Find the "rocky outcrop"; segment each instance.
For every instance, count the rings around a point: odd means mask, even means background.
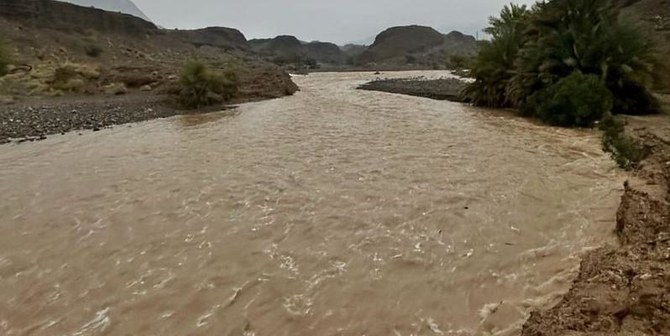
[[[335,44],[326,42],[314,41],[304,45],[304,47],[307,57],[315,60],[319,63],[328,64],[344,64],[346,60],[346,56],[340,47]]]
[[[474,53],[478,47],[475,38],[458,32],[454,32],[444,35],[432,28],[413,25],[415,26],[396,27],[390,28],[378,35],[373,44],[356,59],[356,63],[360,65],[373,64],[387,64],[403,65],[410,64],[428,66],[436,65],[437,61],[442,63],[450,55],[458,54],[465,55]]]
[[[289,58],[301,58],[305,56],[305,51],[301,42],[294,36],[281,35],[271,39],[258,39],[250,40],[249,44],[253,50],[263,55],[267,56]]]
[[[207,46],[226,49],[230,50],[234,49],[243,50],[250,50],[250,48],[246,38],[239,30],[231,28],[219,27],[209,27],[204,29],[171,31],[167,33],[183,40],[184,42],[189,43],[197,47]]]
[[[419,26],[407,26],[405,27],[396,27],[390,28],[384,31],[377,36],[374,43],[360,56],[360,61],[364,63],[378,62],[396,58],[403,58],[407,55],[421,52],[425,52],[444,43],[444,39],[443,35],[434,29],[429,27]]]
[[[345,64],[346,56],[338,46],[332,43],[315,41],[313,42],[303,42],[293,36],[282,35],[271,39],[258,39],[250,40],[249,44],[252,50],[277,63],[284,64],[310,64],[314,67],[316,64],[337,65]]]
[[[342,51],[344,52],[347,57],[358,57],[365,52],[368,48],[369,47],[365,45],[353,44],[348,44],[341,47]]]
[[[444,36],[444,46],[449,49],[455,53],[470,53],[476,51],[476,38],[470,35],[467,35],[457,31],[452,31]]]

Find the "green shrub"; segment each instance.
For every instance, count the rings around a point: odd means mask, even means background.
[[[77,70],[74,66],[67,64],[69,65],[65,65],[55,68],[53,78],[53,83],[57,84],[58,83],[65,83],[78,76]]]
[[[230,72],[222,73],[210,71],[204,63],[194,61],[186,64],[181,73],[179,81],[180,88],[179,93],[179,100],[182,105],[187,108],[199,108],[224,102],[229,100],[237,93],[237,79],[234,73]]]
[[[5,76],[8,72],[8,67],[11,62],[10,61],[9,53],[6,49],[5,45],[0,41],[0,76]]]
[[[575,72],[547,88],[536,92],[528,98],[528,102],[525,108],[528,114],[533,115],[552,125],[565,126],[589,127],[602,118],[603,115],[611,110],[613,103],[612,95],[602,81],[596,76],[583,74]]]
[[[637,167],[641,161],[645,159],[649,154],[648,149],[638,140],[630,136],[625,134],[624,124],[620,121],[614,118],[611,114],[607,114],[602,120],[599,127],[603,132],[602,139],[603,150],[609,153],[621,168],[629,170]]]
[[[451,55],[449,58],[448,65],[450,69],[457,70],[463,69],[468,67],[469,60],[466,56],[458,54],[454,54],[456,55]]]
[[[91,43],[84,46],[84,50],[87,56],[94,58],[96,58],[100,56],[103,52],[103,48],[99,45],[94,43]]]

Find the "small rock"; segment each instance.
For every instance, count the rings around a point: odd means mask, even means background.
[[[147,91],[152,91],[152,87],[149,85],[145,85],[141,87],[140,86],[140,91],[149,92]]]

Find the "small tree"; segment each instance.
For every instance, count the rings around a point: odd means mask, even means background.
[[[179,81],[180,86],[179,95],[179,100],[184,107],[191,108],[199,108],[224,102],[229,100],[234,96],[237,91],[237,79],[235,74],[231,72],[221,73],[209,70],[205,64],[201,62],[193,61],[186,64],[182,70]]]

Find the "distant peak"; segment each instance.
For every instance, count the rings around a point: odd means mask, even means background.
[[[134,4],[132,0],[58,0],[60,1],[67,2],[84,7],[92,7],[108,11],[115,12],[120,12],[126,14],[132,15],[152,23],[152,20],[148,17]]]

